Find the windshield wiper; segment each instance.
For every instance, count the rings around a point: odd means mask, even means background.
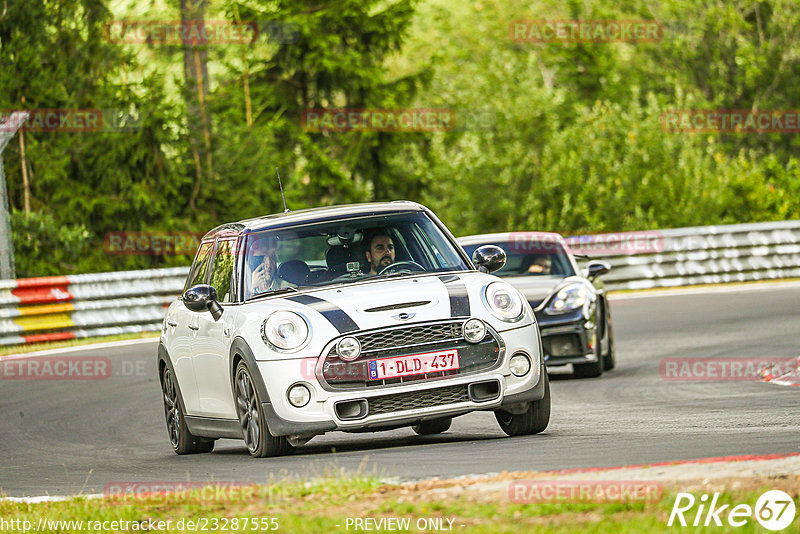
[[[296,293],[300,291],[295,287],[288,286],[286,287],[277,289],[258,294],[251,297],[247,300],[252,300],[264,297],[270,296],[274,296],[290,292]]]
[[[378,275],[374,278],[388,278],[403,275],[414,274],[418,272],[419,271],[404,270],[401,270],[381,275]]]

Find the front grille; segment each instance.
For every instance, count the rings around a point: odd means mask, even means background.
[[[498,364],[502,354],[501,342],[490,331],[480,343],[470,343],[463,339],[463,320],[413,325],[376,331],[353,334],[361,342],[362,354],[355,362],[345,362],[338,358],[335,344],[328,350],[322,365],[322,382],[334,389],[345,389],[366,388],[395,385],[429,379],[453,376],[489,369]],[[459,353],[460,368],[456,370],[444,371],[379,380],[370,379],[367,364],[371,360],[409,355],[450,349],[457,349]]]
[[[469,401],[468,385],[457,385],[442,388],[373,397],[368,399],[368,415],[376,415],[416,409],[454,404]]]
[[[429,324],[361,334],[355,336],[361,344],[361,352],[369,352],[395,348],[412,345],[453,340],[458,340],[462,338],[462,329],[463,323],[459,321],[442,323]]]

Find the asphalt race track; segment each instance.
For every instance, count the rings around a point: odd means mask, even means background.
[[[167,437],[154,358],[156,342],[69,353],[73,355],[107,355],[113,362],[113,375],[104,381],[0,380],[0,491],[10,496],[64,495],[101,493],[109,482],[204,481],[264,482],[283,475],[315,476],[341,468],[403,479],[441,477],[512,471],[637,464],[716,456],[800,452],[800,389],[759,382],[677,382],[661,379],[659,365],[661,358],[740,357],[798,357],[800,283],[782,287],[752,286],[738,290],[636,298],[620,296],[612,304],[617,350],[617,369],[597,379],[576,380],[555,370],[552,375],[553,406],[550,427],[541,435],[507,439],[489,411],[456,418],[447,434],[421,438],[408,429],[372,434],[335,433],[316,438],[286,458],[252,459],[241,441],[219,440],[213,454],[178,456],[172,452]]]

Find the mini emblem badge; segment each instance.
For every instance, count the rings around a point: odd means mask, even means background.
[[[412,318],[416,315],[413,313],[401,312],[400,314],[392,316],[394,319],[401,320],[407,320]]]

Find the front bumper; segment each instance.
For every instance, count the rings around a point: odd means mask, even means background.
[[[313,371],[317,358],[257,362],[269,394],[270,402],[263,405],[272,435],[311,436],[333,430],[354,432],[386,429],[412,425],[424,420],[461,415],[475,410],[494,410],[540,399],[544,396],[544,382],[541,378],[544,368],[539,348],[537,326],[533,324],[500,333],[506,348],[501,365],[488,371],[459,376],[445,377],[383,387],[375,387],[333,391],[323,388]],[[296,408],[287,401],[288,389],[302,382],[311,392],[311,401],[303,408]],[[531,369],[524,377],[516,377],[510,371],[508,363],[511,356],[522,351],[531,358]]]
[[[544,360],[547,366],[557,366],[569,364],[577,364],[597,362],[597,356],[593,347],[600,342],[597,336],[597,325],[585,318],[581,309],[560,315],[547,315],[541,312],[536,314],[542,340],[544,355]]]

